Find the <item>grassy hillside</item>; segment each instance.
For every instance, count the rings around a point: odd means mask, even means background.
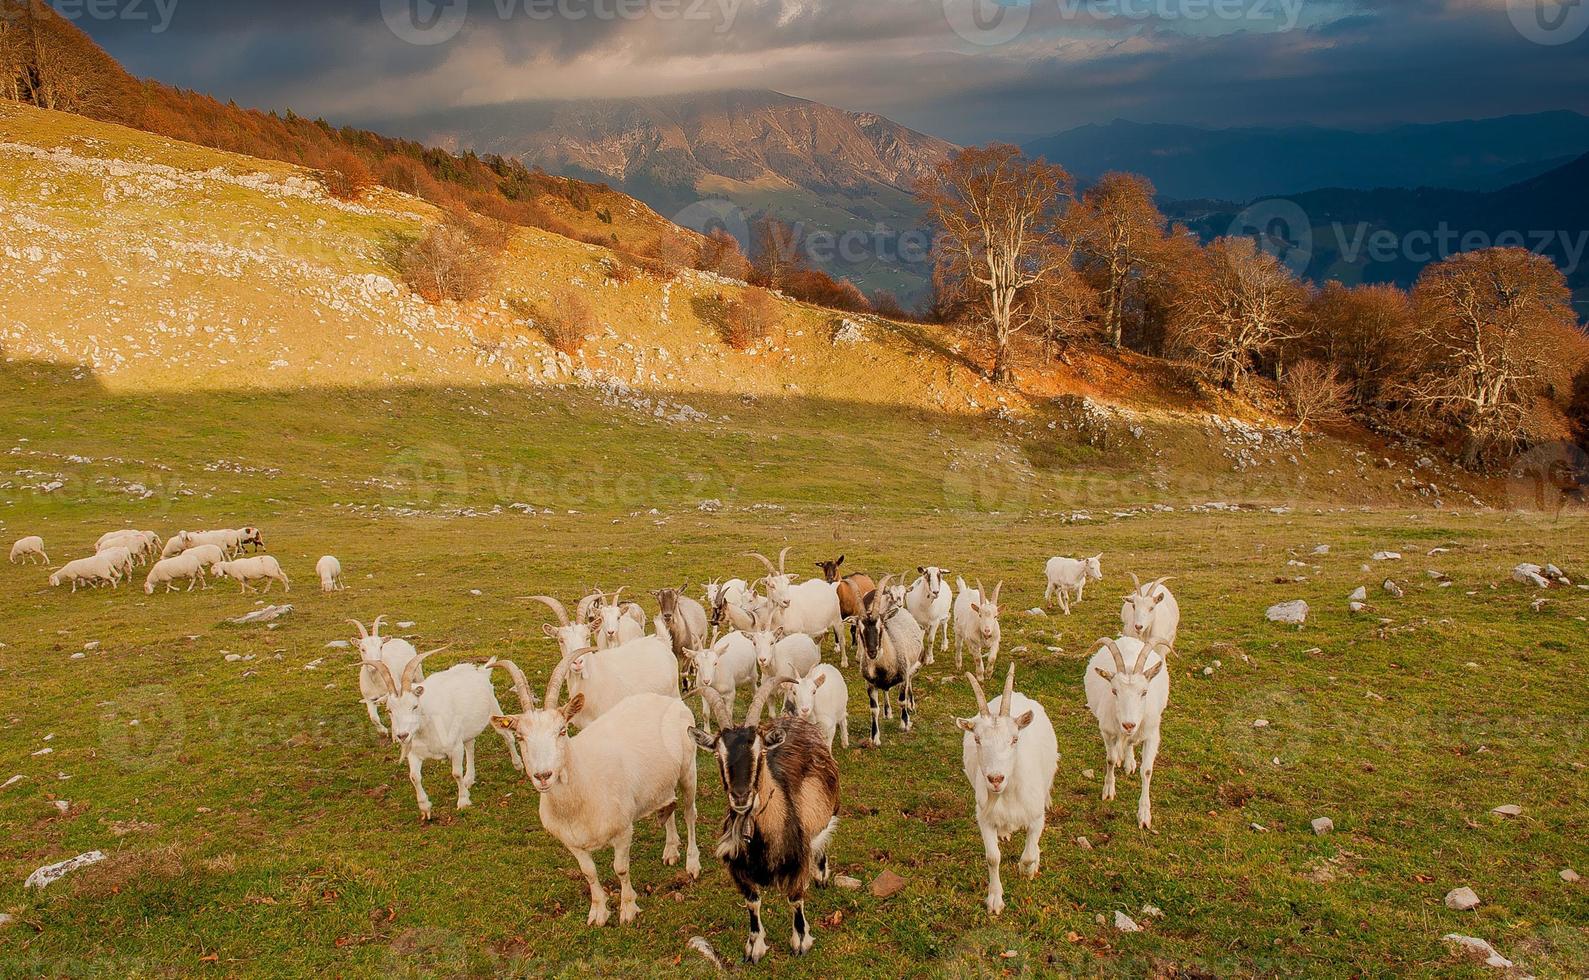
[[[877,575],[930,562],[1004,588],[1004,653],[1054,720],[1062,752],[1040,876],[1028,883],[1006,864],[1006,914],[987,919],[981,853],[951,717],[973,709],[948,655],[924,672],[918,730],[838,752],[844,797],[835,868],[868,884],[885,869],[908,881],[893,899],[834,888],[812,896],[816,951],[792,962],[782,901],[765,903],[773,950],[763,968],[795,976],[1176,975],[1491,975],[1451,954],[1442,934],[1482,935],[1534,976],[1581,976],[1589,966],[1589,894],[1557,873],[1586,870],[1589,692],[1575,683],[1589,598],[1577,587],[1538,593],[1508,580],[1517,561],[1556,561],[1578,578],[1586,520],[1477,509],[1455,477],[1355,435],[1296,437],[1240,405],[1198,405],[1163,383],[1152,362],[1089,360],[997,399],[953,340],[930,329],[864,321],[865,343],[834,347],[832,313],[785,303],[775,351],[731,354],[714,335],[713,305],[740,287],[703,276],[607,284],[599,248],[526,231],[500,290],[481,303],[433,308],[387,286],[389,247],[435,219],[427,204],[385,193],[358,207],[329,203],[293,169],[9,105],[0,111],[0,330],[0,544],[41,533],[56,563],[85,554],[105,529],[256,525],[295,582],[292,613],[268,627],[227,623],[264,603],[226,587],[180,595],[48,589],[46,568],[0,564],[0,785],[0,895],[0,975],[707,975],[686,940],[700,934],[731,958],[743,943],[744,914],[719,863],[694,884],[660,864],[660,829],[639,828],[634,869],[642,911],[637,927],[586,929],[584,888],[567,853],[538,827],[533,790],[515,779],[499,742],[482,741],[474,809],[459,816],[444,768],[426,771],[439,822],[420,827],[407,779],[358,706],[346,618],[384,615],[418,644],[454,646],[438,660],[507,655],[543,683],[553,660],[532,591],[572,598],[592,584],[642,590],[757,570],[741,553],[792,545],[792,569],[838,553]],[[1111,805],[1097,800],[1103,752],[1081,697],[1082,650],[1116,624],[1127,572],[1172,576],[1184,613],[1150,834],[1134,827],[1135,779]],[[611,329],[572,371],[560,369],[512,301],[543,302],[573,283]],[[1104,552],[1106,576],[1071,617],[1035,615],[1047,556]],[[37,893],[21,886],[33,869],[97,848],[109,858]],[[724,807],[714,772],[703,768],[700,835],[712,841]],[[326,596],[312,588],[315,558],[338,554],[350,589]],[[1268,604],[1299,597],[1314,605],[1301,631],[1264,622]],[[864,684],[849,673],[852,739],[865,735]],[[1450,912],[1441,897],[1466,884],[1485,901],[1475,912]],[[1345,597],[1360,584],[1372,594],[1367,614],[1348,614]],[[1117,933],[1113,912],[1127,911],[1145,931]]]

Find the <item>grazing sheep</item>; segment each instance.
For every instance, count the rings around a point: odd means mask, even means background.
[[[1019,866],[1023,875],[1033,879],[1039,871],[1040,844],[1057,768],[1058,752],[1055,731],[1040,703],[1014,691],[1015,666],[1010,664],[1002,696],[989,703],[977,678],[967,674],[978,704],[977,716],[954,719],[965,733],[962,740],[963,770],[974,791],[977,819],[989,873],[986,906],[991,914],[1000,915],[1004,906],[999,842],[1022,830],[1026,835]]]
[[[117,545],[108,547],[97,553],[96,557],[103,557],[113,565],[119,572],[119,579],[131,579],[135,565],[132,551],[126,547]],[[119,581],[112,581],[112,588],[119,587]]]
[[[14,543],[10,551],[9,559],[12,564],[22,563],[33,564],[36,560],[40,563],[48,565],[50,560],[44,549],[44,541],[42,537],[36,536],[22,537]]]
[[[339,591],[343,589],[341,564],[335,556],[325,554],[317,562],[315,568],[323,592]]]
[[[380,735],[390,735],[389,730],[379,716],[378,707],[397,691],[390,679],[405,676],[409,662],[419,654],[412,644],[401,638],[382,638],[379,632],[384,616],[378,614],[369,630],[359,620],[349,620],[360,632],[355,644],[360,653],[361,667],[360,680],[361,701],[366,707],[369,718]],[[417,677],[424,677],[421,670]]]
[[[1043,598],[1044,604],[1057,595],[1063,614],[1070,615],[1071,603],[1081,601],[1085,585],[1088,580],[1101,581],[1103,577],[1101,569],[1102,553],[1089,558],[1079,559],[1064,557],[1053,557],[1046,562],[1045,573],[1047,583]]]
[[[96,553],[104,552],[115,547],[125,548],[131,555],[135,563],[141,565],[146,564],[160,554],[161,548],[160,538],[154,532],[131,530],[106,533],[96,544]]]
[[[1089,708],[1096,718],[1106,751],[1106,769],[1101,799],[1112,800],[1116,794],[1116,770],[1123,765],[1128,775],[1137,770],[1136,747],[1142,745],[1141,788],[1137,822],[1144,830],[1151,827],[1150,783],[1160,742],[1162,716],[1169,700],[1169,672],[1164,669],[1171,647],[1161,640],[1148,644],[1131,637],[1100,639],[1089,652],[1090,660],[1083,682]],[[1127,657],[1136,658],[1128,669]]]
[[[146,577],[144,588],[145,594],[153,594],[158,586],[163,584],[167,593],[176,591],[175,584],[178,580],[185,579],[189,582],[186,591],[191,592],[196,583],[206,587],[204,557],[195,550],[190,550],[171,558],[161,559],[155,563]]]
[[[1169,577],[1163,577],[1145,586],[1141,584],[1134,573],[1130,575],[1135,586],[1134,592],[1125,597],[1121,611],[1124,636],[1143,640],[1151,644],[1159,640],[1173,647],[1177,639],[1180,612],[1177,600],[1164,583]]]
[[[758,661],[756,645],[747,634],[737,631],[726,635],[708,648],[688,650],[689,660],[693,667],[697,687],[709,687],[716,691],[732,712],[737,696],[737,689],[742,686],[754,686],[759,683]],[[705,727],[710,728],[710,707],[703,696],[703,714]]]
[[[470,791],[475,781],[475,741],[503,712],[492,685],[490,673],[493,668],[505,669],[511,676],[524,710],[535,706],[521,670],[511,662],[493,658],[483,664],[463,663],[421,679],[422,661],[446,647],[420,654],[410,660],[399,680],[386,675],[383,679],[395,693],[386,700],[392,719],[393,736],[403,748],[422,822],[431,820],[432,806],[421,779],[424,761],[447,758],[457,787],[457,810],[471,807]],[[506,745],[515,771],[525,772],[514,737],[501,728],[495,729]],[[376,661],[376,669],[385,671],[384,664]]]
[[[273,582],[282,582],[285,591],[290,592],[290,581],[275,558],[268,556],[253,557],[220,562],[212,566],[212,573],[218,576],[230,577],[238,582],[243,593],[250,593],[249,583],[253,581],[265,580],[264,592],[268,593]]]
[[[697,745],[716,756],[728,808],[716,849],[746,902],[750,921],[744,957],[754,964],[768,951],[761,915],[760,888],[773,888],[787,895],[794,913],[790,947],[796,956],[809,952],[814,942],[804,907],[805,893],[813,880],[820,884],[830,879],[829,845],[839,823],[839,770],[817,726],[796,716],[782,716],[762,727],[759,720],[768,696],[793,677],[772,677],[765,681],[750,702],[743,724],[736,726],[725,705],[710,688],[702,692],[713,703],[720,727],[716,735],[693,726],[689,732]]]
[[[918,566],[919,577],[910,585],[905,598],[905,607],[925,633],[925,663],[931,665],[935,660],[936,638],[947,653],[949,641],[949,623],[952,609],[953,595],[945,580],[950,573],[948,569],[931,566]]]
[[[493,724],[518,738],[526,772],[540,797],[538,813],[543,828],[572,852],[587,882],[591,902],[586,924],[603,927],[611,914],[592,854],[609,846],[613,848],[613,867],[620,884],[620,923],[633,923],[639,911],[629,871],[635,824],[648,815],[659,814],[667,818],[663,864],[675,865],[680,857],[676,813],[682,801],[687,832],[685,872],[694,880],[701,873],[696,836],[696,767],[693,715],[679,698],[643,693],[625,699],[572,737],[569,724],[583,710],[584,695],[575,693],[566,705],[558,707],[558,696],[569,661],[565,658],[551,674],[542,709],[526,708],[520,715],[493,717]]]
[[[1002,588],[1002,581],[997,584],[991,595],[986,592],[979,579],[976,589],[969,589],[962,579],[957,579],[958,594],[954,606],[954,625],[956,637],[956,670],[963,670],[963,650],[969,648],[976,660],[976,671],[979,677],[985,677],[996,661],[1001,640],[998,599]]]
[[[819,664],[790,685],[794,712],[800,718],[814,723],[823,732],[830,750],[836,733],[840,736],[842,746],[848,748],[849,742],[847,709],[848,693],[847,686],[839,669],[830,664]]]
[[[78,559],[68,563],[50,576],[49,583],[53,588],[70,581],[74,595],[80,585],[96,585],[107,582],[116,588],[121,578],[120,566],[109,554],[98,554],[89,558]]]

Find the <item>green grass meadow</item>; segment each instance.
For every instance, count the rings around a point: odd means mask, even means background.
[[[422,826],[404,770],[364,717],[352,652],[325,647],[382,613],[422,646],[454,645],[436,660],[507,656],[542,684],[554,660],[543,607],[517,597],[545,591],[571,602],[592,585],[638,591],[758,570],[742,553],[791,547],[792,569],[844,552],[847,569],[883,574],[930,563],[1004,589],[1004,651],[1057,726],[1061,755],[1038,879],[1022,880],[1006,847],[1004,916],[984,912],[985,870],[952,716],[975,710],[950,656],[923,670],[917,730],[886,729],[882,749],[854,748],[866,733],[865,684],[849,672],[852,748],[838,751],[843,804],[834,867],[867,883],[887,868],[908,881],[892,899],[830,887],[809,898],[818,945],[804,960],[788,954],[788,907],[774,895],[764,905],[773,952],[753,971],[782,976],[1492,976],[1441,943],[1447,932],[1483,937],[1536,977],[1589,975],[1589,886],[1558,877],[1567,866],[1589,875],[1589,688],[1582,676],[1589,594],[1572,587],[1538,595],[1508,578],[1518,561],[1553,562],[1580,576],[1589,526],[1582,518],[1361,503],[1355,482],[1232,473],[1218,455],[1194,448],[1154,469],[1045,427],[809,401],[685,399],[710,419],[682,425],[575,390],[496,388],[111,393],[66,369],[9,364],[0,373],[0,539],[41,533],[56,564],[88,554],[103,530],[257,525],[293,580],[293,612],[274,629],[226,623],[261,603],[229,586],[178,595],[48,589],[45,569],[0,564],[0,783],[0,855],[0,976],[706,976],[713,969],[685,944],[699,934],[737,962],[746,916],[711,847],[724,806],[714,767],[701,766],[703,878],[661,866],[662,829],[650,820],[638,830],[633,872],[642,911],[636,926],[588,929],[584,885],[568,852],[539,827],[534,790],[518,780],[496,738],[481,738],[474,808],[458,815],[444,762],[426,767],[438,820]],[[1136,778],[1122,776],[1118,801],[1099,801],[1104,752],[1082,694],[1083,651],[1116,628],[1129,573],[1171,576],[1184,613],[1154,790],[1154,831],[1135,827]],[[1104,552],[1105,575],[1071,616],[1035,616],[1047,556]],[[38,892],[21,885],[34,868],[98,848],[110,857]],[[1265,607],[1297,597],[1314,607],[1303,629],[1266,623]],[[322,595],[311,569],[324,553],[340,556],[349,589]],[[1448,911],[1442,896],[1466,884],[1484,900],[1473,912]],[[1262,505],[1239,513],[1193,512],[1186,505],[1220,498]],[[1367,585],[1370,612],[1350,615],[1346,595]],[[1130,935],[1112,928],[1116,909],[1144,926]],[[1515,820],[1489,813],[1506,802],[1523,806]],[[1399,600],[1380,590],[1386,576],[1406,588]],[[1333,818],[1333,835],[1311,832],[1317,816]]]

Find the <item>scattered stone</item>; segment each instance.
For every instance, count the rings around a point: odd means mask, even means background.
[[[1026,615],[1037,617],[1046,617],[1047,615],[1046,611],[1039,607],[1035,607],[1026,611]]]
[[[73,871],[105,860],[106,856],[102,851],[94,850],[64,861],[38,868],[25,880],[25,888],[42,889]]]
[[[833,344],[838,345],[857,344],[865,341],[865,335],[862,325],[844,317],[834,331],[832,339]]]
[[[1211,666],[1205,666],[1202,670],[1202,674],[1205,676],[1212,676],[1214,673],[1214,668]]]
[[[472,596],[478,597],[483,595],[482,591],[478,589],[471,589],[468,593]]]
[[[1086,836],[1081,836],[1076,838],[1076,843],[1081,849],[1090,851],[1093,850],[1093,846],[1090,841]]]
[[[1529,563],[1521,563],[1512,570],[1512,578],[1519,583],[1540,588],[1548,588],[1551,582],[1542,575],[1543,570],[1540,566]]]
[[[1391,579],[1386,579],[1382,584],[1383,591],[1397,599],[1404,597],[1404,591],[1400,585]]]
[[[1480,905],[1480,899],[1472,889],[1464,886],[1451,890],[1445,897],[1444,902],[1448,908],[1458,911],[1468,911]]]
[[[12,914],[6,913],[0,913],[0,929],[5,929],[15,924],[17,920]]]
[[[720,499],[713,498],[698,502],[697,510],[708,513],[716,513],[721,511],[724,505]]]
[[[1116,910],[1114,914],[1114,927],[1117,931],[1131,933],[1142,931],[1139,925],[1122,911]]]
[[[69,800],[54,800],[50,803],[58,812],[64,814],[70,810],[71,804]]]
[[[848,875],[840,874],[835,876],[834,881],[836,887],[847,890],[857,890],[861,888],[863,883],[858,879]]]
[[[1540,597],[1533,600],[1530,604],[1531,611],[1536,613],[1541,611],[1550,603],[1547,599]]]
[[[244,625],[258,623],[268,623],[293,612],[294,608],[290,603],[278,606],[272,605],[252,612],[240,617],[229,620],[233,625]]]
[[[1581,879],[1579,874],[1573,868],[1564,868],[1558,873],[1561,880],[1569,884],[1578,883]]]
[[[1089,780],[1095,779],[1095,770],[1090,768],[1082,771],[1083,777]]]
[[[1160,908],[1154,905],[1147,904],[1142,907],[1141,912],[1145,918],[1162,918],[1164,914]]]
[[[1522,806],[1515,804],[1506,804],[1493,808],[1490,812],[1494,814],[1509,817],[1517,817],[1521,815],[1522,811]]]
[[[1311,820],[1311,826],[1315,834],[1321,836],[1333,832],[1334,828],[1333,820],[1328,817],[1319,817]]]
[[[1364,612],[1367,608],[1365,603],[1357,601],[1349,603],[1349,611],[1356,613]]]
[[[352,647],[350,641],[344,640],[335,640],[327,643],[325,648],[334,649],[348,649]]]
[[[1514,965],[1512,961],[1500,955],[1491,944],[1482,939],[1456,934],[1448,934],[1443,937],[1444,941],[1457,947],[1457,951],[1470,958],[1483,961],[1487,966],[1499,969],[1511,969]]]
[[[1321,556],[1326,555],[1330,552],[1330,546],[1326,544],[1322,544],[1317,546],[1312,550],[1312,554]]]
[[[870,890],[873,897],[880,899],[886,899],[902,891],[906,885],[906,880],[890,870],[885,870],[875,878],[871,885]]]
[[[1392,551],[1378,551],[1371,556],[1374,561],[1400,560],[1402,556],[1400,553]]]
[[[19,774],[11,777],[2,784],[0,784],[0,790],[6,789],[20,781],[26,778],[25,775]]]
[[[1266,612],[1266,616],[1269,621],[1290,625],[1303,625],[1307,619],[1309,608],[1305,600],[1300,599],[1273,605]]]
[[[1365,586],[1360,586],[1348,596],[1350,601],[1359,602],[1363,602],[1367,600],[1368,594]]]
[[[1262,718],[1257,718],[1252,723],[1252,727],[1256,729],[1268,728],[1270,724],[1269,720]]]
[[[237,662],[243,659],[242,655],[233,653],[229,653],[224,656],[225,662]]]

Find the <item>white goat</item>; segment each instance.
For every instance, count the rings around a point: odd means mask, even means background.
[[[825,634],[833,632],[835,644],[843,655],[845,642],[837,584],[814,579],[796,583],[796,576],[783,570],[789,546],[780,551],[778,567],[774,568],[770,560],[758,553],[749,553],[767,567],[769,574],[762,579],[766,587],[766,608],[772,612],[772,626],[783,628],[788,634],[804,634],[815,639],[818,645]]]
[[[954,719],[965,733],[962,740],[963,770],[974,792],[977,818],[990,879],[985,903],[991,914],[998,915],[1004,909],[1000,843],[1019,831],[1025,831],[1025,845],[1019,861],[1023,876],[1034,879],[1039,870],[1041,840],[1057,768],[1058,752],[1055,730],[1040,703],[1014,691],[1015,665],[1010,665],[1002,695],[990,704],[976,677],[966,674],[979,704],[976,717]]]
[[[341,591],[344,587],[342,580],[342,568],[340,562],[334,555],[324,555],[317,562],[315,568],[323,592]]]
[[[187,591],[191,592],[195,584],[207,587],[205,580],[205,564],[202,556],[191,550],[170,558],[162,559],[156,562],[146,577],[144,588],[145,594],[153,594],[159,585],[164,585],[167,593],[175,591],[175,583],[179,580],[186,579],[188,583]]]
[[[1051,557],[1045,565],[1046,585],[1043,600],[1045,604],[1056,594],[1062,611],[1067,615],[1071,614],[1071,602],[1080,603],[1086,582],[1090,580],[1101,581],[1103,577],[1101,566],[1102,553],[1089,558],[1079,559],[1064,557]]]
[[[710,641],[715,643],[722,628],[743,630],[752,627],[752,615],[747,605],[754,596],[746,580],[736,578],[725,582],[711,581],[704,586],[705,606],[709,613],[711,632]]]
[[[1116,770],[1123,765],[1127,774],[1137,771],[1136,746],[1142,746],[1141,789],[1137,821],[1142,828],[1151,828],[1150,782],[1160,742],[1162,716],[1169,700],[1169,672],[1164,669],[1171,647],[1160,640],[1150,645],[1129,636],[1113,640],[1102,638],[1094,645],[1083,683],[1089,708],[1097,720],[1106,751],[1106,769],[1101,798],[1108,801],[1116,797]],[[1128,669],[1127,658],[1135,658]]]
[[[680,855],[676,811],[682,801],[687,831],[686,872],[692,879],[699,877],[700,865],[696,836],[696,767],[693,714],[679,698],[646,693],[629,697],[571,738],[567,726],[583,709],[584,695],[576,694],[560,709],[557,697],[568,662],[564,661],[552,672],[543,707],[492,719],[497,728],[511,732],[519,741],[526,771],[540,796],[539,817],[542,826],[574,855],[591,893],[587,924],[602,926],[610,919],[606,893],[600,881],[592,853],[610,846],[614,851],[613,866],[620,883],[619,923],[632,923],[639,911],[629,870],[635,823],[653,813],[667,817],[663,864],[676,864]]]
[[[248,583],[261,580],[265,580],[264,592],[268,593],[273,583],[279,581],[287,592],[291,592],[290,581],[275,558],[267,555],[220,562],[213,565],[211,570],[213,574],[231,578],[238,582],[243,593],[252,592]]]
[[[1168,588],[1161,584],[1169,579],[1163,577],[1145,586],[1141,584],[1134,573],[1130,575],[1135,586],[1134,592],[1125,597],[1121,611],[1124,636],[1143,640],[1151,644],[1159,640],[1172,647],[1177,639],[1180,614],[1178,602]]]
[[[708,648],[687,650],[687,656],[693,666],[697,687],[714,689],[733,712],[738,687],[749,686],[754,690],[759,681],[757,650],[754,642],[746,633],[735,631],[724,636]],[[702,694],[703,729],[709,731],[713,709]]]
[[[397,691],[390,679],[405,676],[409,662],[419,655],[414,645],[401,638],[382,638],[379,632],[384,617],[378,614],[369,630],[359,620],[348,620],[358,628],[360,634],[355,643],[360,655],[361,667],[360,679],[361,701],[366,707],[370,720],[381,735],[390,735],[389,729],[380,719],[377,707]],[[424,678],[421,670],[417,679]]]
[[[42,537],[36,536],[28,536],[17,540],[13,545],[10,551],[9,559],[14,565],[20,561],[27,564],[33,564],[35,560],[45,565],[49,565],[49,558],[44,549],[44,541]]]
[[[430,821],[433,807],[422,783],[422,763],[435,759],[448,759],[457,788],[457,809],[461,811],[471,806],[470,791],[475,781],[475,740],[503,713],[491,681],[491,669],[502,668],[511,675],[525,711],[535,707],[522,672],[512,662],[492,659],[483,664],[463,663],[421,679],[422,661],[446,647],[414,656],[398,679],[387,673],[382,678],[395,693],[387,699],[394,737],[403,748],[422,821]],[[514,768],[521,773],[525,771],[513,736],[499,727],[495,729],[506,744]],[[385,666],[377,660],[374,669],[385,672]]]
[[[49,583],[53,588],[70,581],[74,595],[80,585],[97,585],[101,583],[108,583],[117,588],[122,575],[120,565],[110,554],[98,554],[89,558],[78,559],[68,563],[50,576]]]
[[[991,595],[985,591],[979,579],[976,590],[968,588],[963,580],[957,578],[957,594],[954,604],[954,626],[956,642],[956,670],[963,670],[963,652],[968,647],[976,660],[976,672],[979,677],[986,677],[996,661],[1001,641],[998,600],[1002,589],[1002,581],[997,584]]]
[[[762,675],[767,677],[780,676],[800,677],[821,661],[820,649],[816,641],[804,633],[790,631],[780,626],[775,628],[771,626],[772,614],[764,608],[758,612],[754,629],[747,634],[754,645],[757,663]]]
[[[551,609],[558,619],[558,625],[543,624],[543,633],[558,642],[560,657],[569,657],[577,650],[592,646],[590,626],[582,619],[571,621],[566,609],[560,601],[552,597],[544,595],[536,595],[524,598],[543,603]]]
[[[573,716],[574,724],[584,728],[630,695],[649,692],[678,699],[680,695],[678,664],[667,641],[654,636],[648,636],[601,651],[588,647],[561,659],[568,662],[566,672],[570,697],[583,694],[583,708]]]
[[[612,593],[595,592],[581,600],[577,607],[576,617],[590,627],[596,648],[600,650],[606,650],[645,636],[646,621],[643,609],[637,603],[619,603],[619,596],[624,589],[620,588]]]
[[[905,596],[905,608],[924,632],[925,664],[934,664],[936,645],[940,642],[947,653],[949,641],[949,623],[953,600],[952,591],[945,580],[950,570],[931,566],[918,566],[919,577],[911,584]]]
[[[794,712],[797,716],[813,723],[822,731],[830,750],[837,732],[844,748],[849,746],[847,706],[848,692],[842,673],[834,665],[824,663],[816,666],[790,685]]]

